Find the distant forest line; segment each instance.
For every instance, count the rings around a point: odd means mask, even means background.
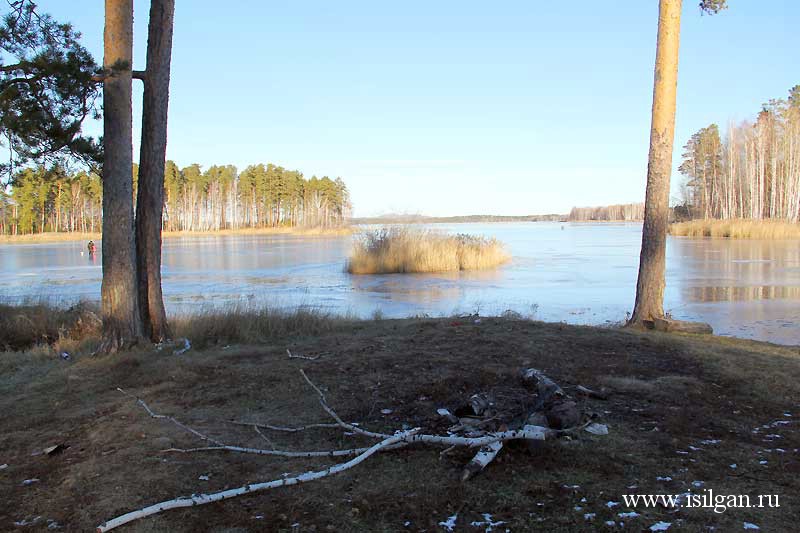
[[[567,215],[556,214],[536,215],[509,216],[497,215],[470,215],[439,217],[414,214],[387,214],[373,217],[359,217],[351,219],[351,223],[357,225],[376,224],[421,224],[444,223],[484,223],[507,222],[530,222],[553,221],[567,221]]]
[[[605,206],[589,207],[573,207],[568,217],[568,221],[641,221],[644,217],[644,203],[631,203],[629,204],[618,204]]]
[[[279,227],[312,227],[329,228],[344,225],[350,216],[351,206],[349,191],[341,178],[317,177],[305,178],[301,172],[270,164],[250,165],[239,173],[234,165],[211,166],[204,171],[197,163],[180,169],[173,161],[167,161],[165,171],[165,200],[163,208],[163,229],[167,231],[211,231],[229,229]],[[17,235],[50,232],[69,232],[92,233],[100,230],[102,218],[102,183],[99,175],[92,172],[69,173],[59,166],[49,167],[39,166],[20,170],[14,174],[9,192],[0,187],[0,234]],[[134,185],[133,200],[136,201],[138,166],[134,165],[132,175]]]

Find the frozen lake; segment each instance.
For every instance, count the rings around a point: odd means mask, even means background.
[[[168,312],[177,313],[193,309],[243,302],[281,306],[310,306],[333,312],[369,316],[378,311],[387,318],[426,314],[434,316],[476,311],[483,315],[499,314],[509,309],[538,319],[583,324],[602,324],[622,321],[633,307],[641,231],[641,224],[502,223],[436,225],[440,230],[494,236],[507,244],[514,258],[510,264],[493,271],[460,273],[351,276],[342,269],[350,246],[351,237],[328,238],[282,235],[185,237],[165,239],[163,254],[163,286]],[[800,246],[794,241],[720,240],[668,238],[665,309],[676,318],[709,322],[717,333],[787,344],[800,344]],[[7,302],[44,298],[63,303],[80,299],[99,300],[101,275],[100,258],[91,259],[85,254],[85,242],[0,245],[0,300]]]

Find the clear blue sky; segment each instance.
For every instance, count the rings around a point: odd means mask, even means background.
[[[357,216],[407,211],[434,215],[563,213],[573,206],[642,201],[644,196],[658,0],[582,1],[407,1],[403,2],[270,0],[177,0],[168,153],[179,165],[275,163],[311,174],[341,176],[350,187]],[[790,87],[800,82],[797,28],[800,21],[800,2],[793,0],[729,0],[730,8],[716,17],[700,16],[696,0],[684,0],[676,139],[676,163],[688,135],[703,126],[752,117],[769,98],[784,97]],[[102,58],[103,3],[98,0],[39,0],[40,9],[75,25],[98,60]],[[148,0],[136,0],[135,68],[144,68]],[[138,123],[140,108],[137,102],[133,113]]]

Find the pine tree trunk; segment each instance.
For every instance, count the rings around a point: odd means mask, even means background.
[[[149,21],[146,71],[144,78],[143,116],[136,218],[137,270],[139,289],[139,303],[144,332],[153,342],[160,342],[170,337],[163,300],[161,282],[162,223],[164,199],[164,177],[166,156],[168,105],[174,9],[174,0],[152,0]]]
[[[141,324],[138,309],[136,285],[132,192],[132,72],[133,0],[105,0],[104,68],[107,73],[103,91],[104,123],[104,137],[102,253],[103,276],[101,290],[103,329],[102,352],[113,353],[138,341],[141,336]]]
[[[680,29],[681,0],[660,0],[657,49],[654,77],[654,86],[644,221],[635,307],[629,325],[643,327],[646,322],[663,316],[663,298],[665,283],[665,265],[666,239],[669,211],[669,185],[673,150]]]

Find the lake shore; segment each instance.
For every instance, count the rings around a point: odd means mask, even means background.
[[[741,239],[771,239],[775,240],[792,239],[800,239],[800,224],[766,219],[762,220],[740,219],[721,220],[711,219],[700,219],[670,224],[669,233],[674,236],[701,238],[703,237]]]
[[[255,228],[225,229],[210,231],[162,231],[162,238],[217,236],[277,235],[290,235],[316,237],[341,236],[350,235],[356,231],[352,226],[325,228],[281,227]],[[46,232],[42,233],[21,235],[0,235],[0,244],[25,244],[79,241],[100,240],[103,235],[99,232],[90,233],[76,232]]]
[[[319,319],[311,329],[294,317],[281,327],[276,316],[257,342],[221,334],[229,327],[207,330],[214,323],[240,324],[243,317],[208,316],[204,323],[176,325],[176,334],[202,335],[184,355],[146,347],[109,357],[89,357],[88,345],[73,352],[70,361],[61,360],[52,349],[38,348],[0,356],[0,464],[7,464],[0,478],[0,524],[7,526],[39,516],[71,530],[89,530],[119,514],[177,496],[218,490],[321,468],[344,460],[275,458],[212,451],[182,454],[164,452],[166,448],[190,448],[207,444],[167,421],[153,419],[117,386],[147,402],[154,411],[173,417],[226,443],[259,448],[322,450],[368,445],[373,441],[326,428],[290,433],[262,430],[270,444],[250,427],[231,425],[229,419],[287,426],[331,422],[298,371],[303,368],[341,417],[375,431],[390,432],[405,426],[443,429],[435,411],[514,381],[523,367],[540,368],[610,429],[605,437],[582,434],[575,439],[544,443],[534,450],[509,444],[485,471],[464,484],[459,477],[475,450],[457,450],[440,458],[440,449],[418,446],[377,454],[348,472],[298,487],[284,487],[207,506],[163,513],[136,523],[134,529],[184,532],[239,527],[263,530],[358,531],[436,530],[454,514],[458,530],[488,514],[512,531],[601,529],[606,521],[624,521],[626,527],[643,530],[660,521],[675,523],[675,509],[625,506],[622,495],[713,491],[717,494],[778,494],[780,509],[731,509],[724,514],[701,508],[679,510],[683,530],[736,530],[745,520],[769,531],[789,531],[795,524],[794,508],[782,501],[800,490],[797,449],[800,445],[796,397],[800,394],[800,358],[796,348],[725,338],[572,326],[514,319],[465,317],[366,321]],[[578,384],[608,394],[605,400],[578,396]],[[61,443],[61,452],[48,457],[40,450]],[[287,357],[287,350],[306,359]]]

